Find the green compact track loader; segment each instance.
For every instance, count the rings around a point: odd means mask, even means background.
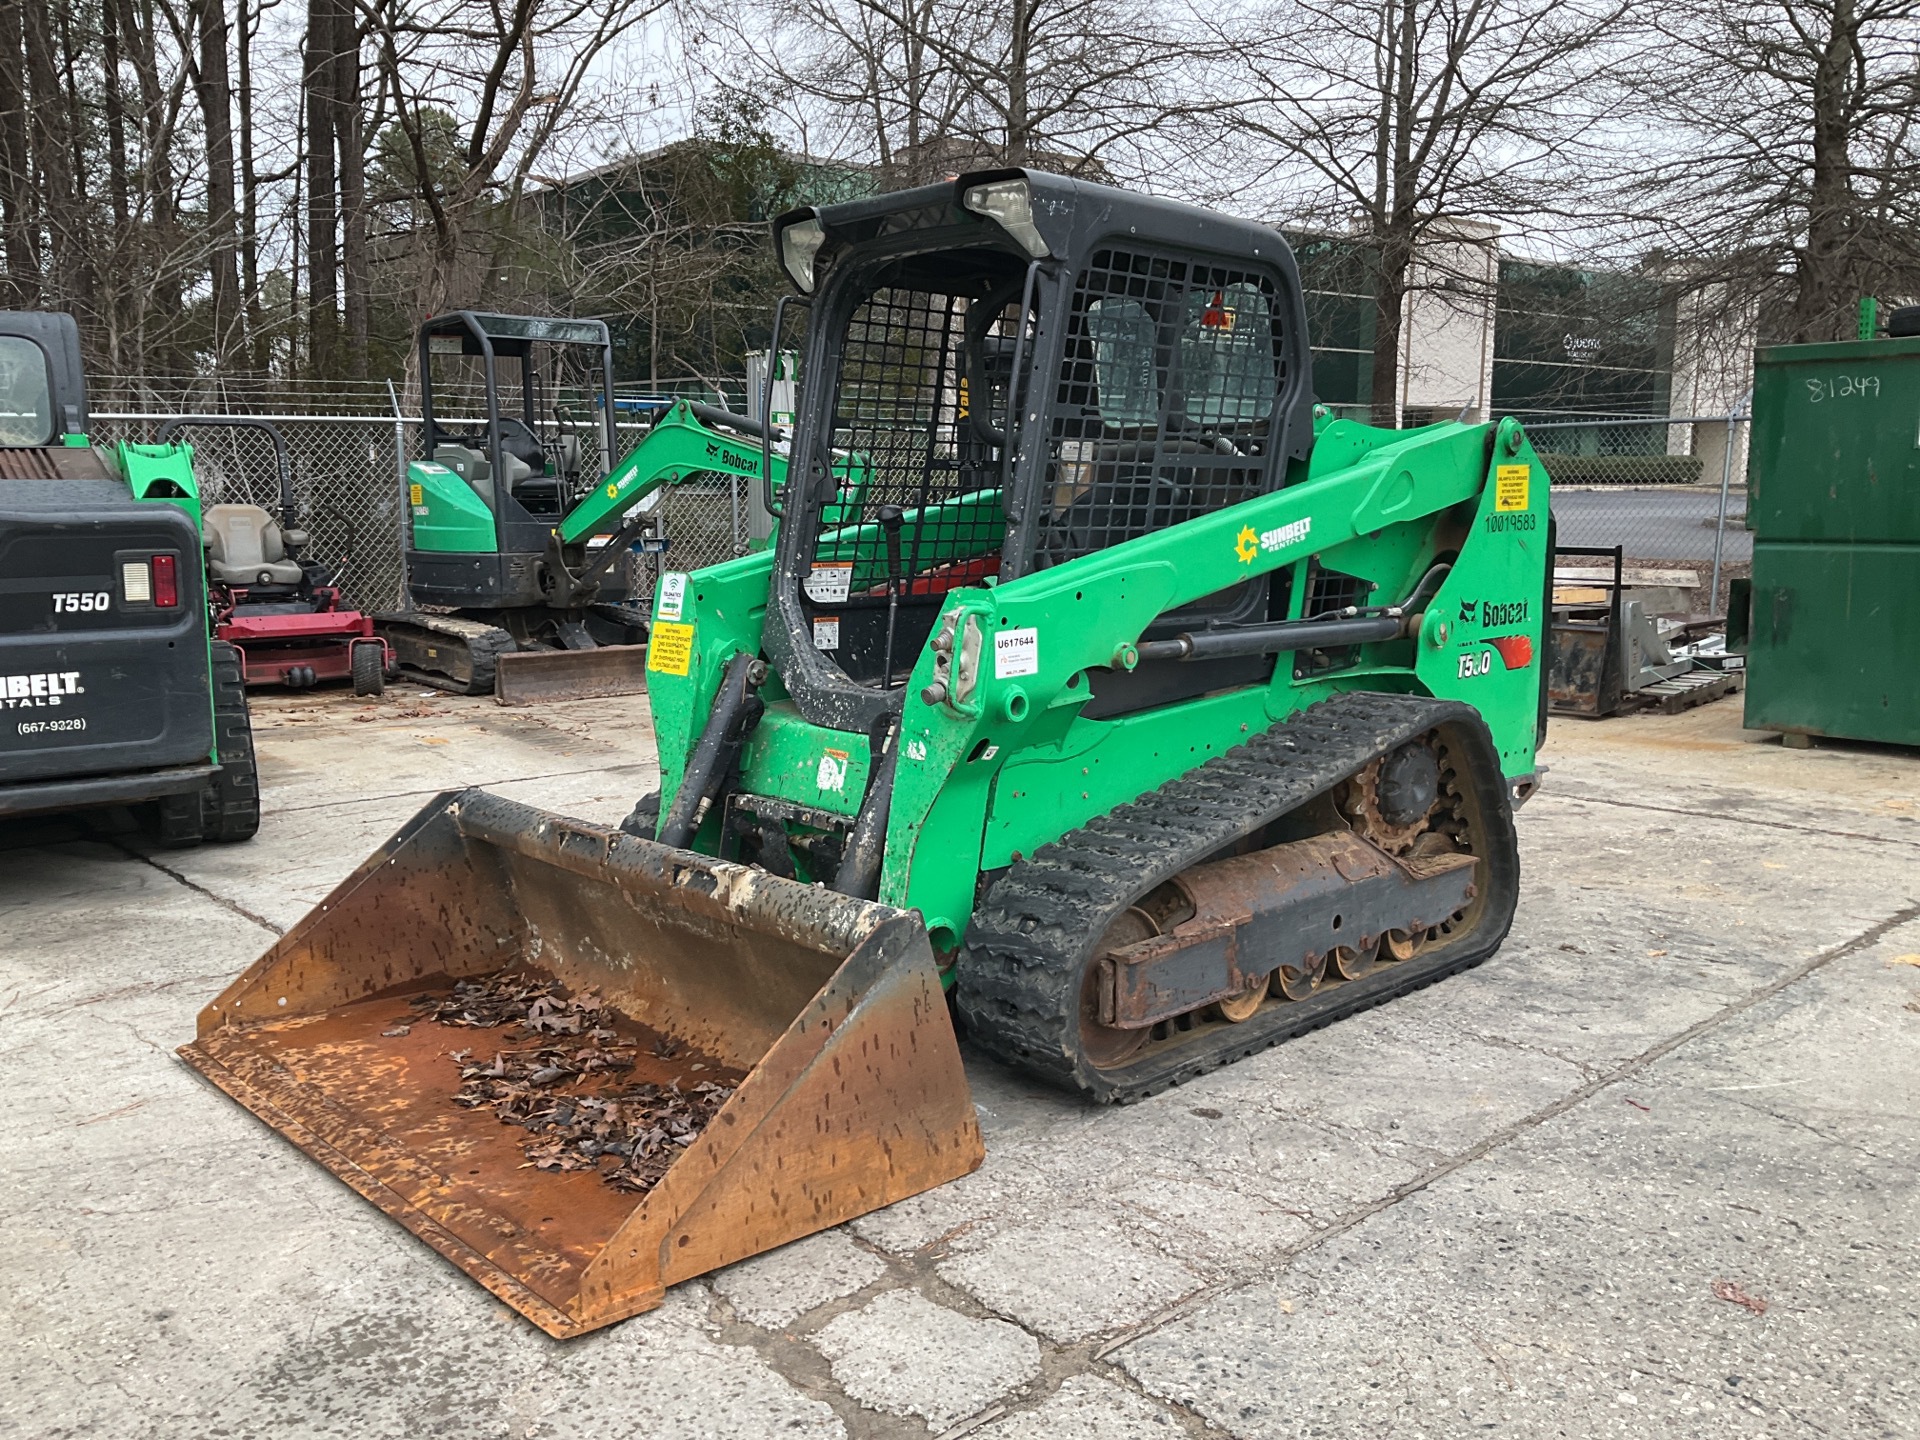
[[[189,445],[91,444],[79,334],[72,316],[50,313],[0,312],[0,818],[125,806],[144,810],[167,845],[246,840],[258,830],[259,800],[244,679],[238,652],[210,636],[199,500]]]
[[[204,1013],[192,1062],[553,1334],[573,1334],[656,1304],[664,1286],[965,1173],[981,1156],[949,1011],[977,1049],[1094,1102],[1131,1101],[1443,978],[1493,955],[1512,923],[1519,872],[1512,808],[1532,790],[1546,710],[1542,648],[1551,547],[1546,474],[1517,422],[1376,430],[1315,408],[1300,278],[1284,238],[1270,227],[1048,174],[1008,169],[780,217],[774,243],[797,292],[775,312],[772,344],[807,309],[800,392],[773,548],[659,581],[647,670],[662,782],[617,832],[471,791],[439,797]],[[458,1008],[490,986],[555,982],[634,1025],[628,1086],[550,1066],[541,1099],[501,1101],[517,1129],[448,1119],[453,1069],[422,1057],[435,1040],[384,1040],[400,1003]],[[720,1075],[731,1097],[636,1204],[587,1208],[632,1163],[586,1147],[630,1144],[616,1126],[579,1141],[581,1114],[697,1089]]]
[[[406,553],[410,610],[379,616],[377,626],[415,677],[460,693],[497,693],[502,699],[533,700],[625,693],[642,689],[646,616],[631,609],[625,557],[654,523],[662,487],[703,475],[758,483],[768,473],[776,487],[784,480],[786,442],[752,420],[687,400],[674,403],[630,454],[619,456],[609,331],[603,321],[459,312],[428,319],[418,335],[423,407],[421,455],[408,466],[410,540]],[[436,394],[436,360],[444,367],[477,360],[480,415],[462,422]],[[553,380],[569,363],[589,398],[586,429],[553,400]],[[503,402],[499,361],[518,362],[519,416]]]

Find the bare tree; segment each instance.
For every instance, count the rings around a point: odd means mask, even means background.
[[[1373,316],[1371,399],[1376,423],[1398,424],[1396,382],[1408,297],[1414,289],[1461,290],[1486,286],[1485,266],[1475,262],[1457,273],[1436,262],[1481,226],[1536,223],[1566,210],[1590,164],[1584,147],[1598,122],[1582,95],[1626,9],[1623,0],[1562,0],[1542,5],[1515,0],[1287,0],[1283,5],[1212,24],[1216,40],[1212,90],[1221,98],[1205,106],[1196,161],[1228,172],[1237,186],[1266,189],[1281,220],[1360,240],[1372,260]],[[1462,294],[1463,301],[1483,305],[1483,295]]]
[[[874,165],[887,186],[920,183],[957,170],[998,164],[1027,165],[1097,174],[1144,174],[1142,142],[1179,106],[1178,73],[1183,53],[1157,0],[1017,0],[1002,8],[949,0],[770,0],[745,7],[712,4],[700,11],[704,21],[736,38],[729,56],[747,56],[746,71],[768,93],[788,98],[793,126],[816,152]]]
[[[364,25],[405,158],[386,173],[405,180],[409,207],[419,228],[417,307],[426,314],[481,293],[495,257],[491,239],[510,227],[531,174],[564,126],[581,123],[577,110],[596,61],[612,42],[665,5],[666,0],[508,0],[503,5],[474,0],[360,0]]]
[[[1920,9],[1916,0],[1797,0],[1755,4],[1724,0],[1681,0],[1653,14],[1638,61],[1623,72],[1622,105],[1653,118],[1652,141],[1630,148],[1617,176],[1625,249],[1648,251],[1705,303],[1743,309],[1757,306],[1763,331],[1785,341],[1851,338],[1859,297],[1920,295]]]

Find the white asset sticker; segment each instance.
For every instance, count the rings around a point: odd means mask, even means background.
[[[683,572],[664,572],[662,576],[657,618],[671,622],[676,622],[682,619],[688,576]]]
[[[840,647],[840,618],[836,617],[817,617],[812,621],[813,641],[816,649],[824,651],[834,651]]]
[[[837,603],[845,601],[850,593],[853,568],[852,562],[815,562],[804,587],[808,598],[817,603]]]
[[[994,656],[995,678],[1001,680],[1038,674],[1038,650],[1037,629],[1029,627],[1002,631],[997,633],[994,640]]]
[[[823,791],[843,792],[846,786],[849,758],[847,752],[829,749],[825,751],[818,764],[816,775],[817,788]]]

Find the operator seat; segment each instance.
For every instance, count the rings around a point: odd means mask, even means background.
[[[208,568],[216,582],[231,586],[298,585],[304,580],[301,566],[287,556],[288,545],[296,547],[306,542],[304,531],[284,531],[266,509],[245,504],[219,504],[206,509],[203,516],[203,536],[208,552]]]

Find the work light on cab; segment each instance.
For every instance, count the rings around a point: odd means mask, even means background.
[[[1048,256],[1050,249],[1034,224],[1030,185],[1023,179],[1006,179],[969,186],[964,193],[962,203],[967,210],[992,220],[1036,258]]]
[[[784,269],[797,288],[804,293],[811,294],[815,288],[815,259],[825,240],[825,229],[818,217],[795,221],[781,230],[779,241],[780,258]]]

